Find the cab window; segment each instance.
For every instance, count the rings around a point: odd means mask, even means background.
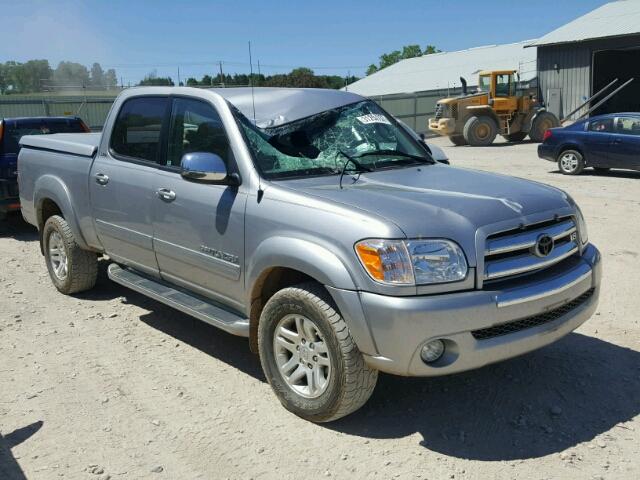
[[[167,97],[137,97],[126,101],[121,108],[115,121],[110,142],[111,151],[116,155],[138,160],[160,163],[160,154],[161,134],[163,121],[167,109],[168,101]]]
[[[217,154],[229,165],[231,152],[230,146],[221,118],[211,105],[202,101],[176,97],[173,101],[169,132],[169,137],[167,153],[167,166],[180,166],[182,157],[185,153],[200,152],[207,152]]]
[[[478,90],[481,92],[489,92],[491,87],[491,76],[487,75],[483,75],[479,77],[479,83]]]
[[[507,97],[515,95],[515,87],[513,78],[513,74],[497,74],[496,77],[496,97]]]
[[[595,120],[590,122],[589,127],[589,131],[595,132],[606,133],[611,133],[613,130],[613,118],[607,118]]]

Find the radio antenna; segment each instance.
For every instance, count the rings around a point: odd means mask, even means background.
[[[249,41],[248,44],[249,51],[250,69],[250,77],[249,82],[251,89],[252,100],[253,114],[254,124],[256,123],[255,102],[254,94],[253,77],[252,62],[251,41]]]

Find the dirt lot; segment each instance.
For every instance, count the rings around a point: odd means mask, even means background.
[[[603,250],[605,271],[599,310],[584,326],[558,343],[521,358],[448,378],[406,379],[383,375],[370,402],[356,414],[330,425],[315,425],[301,420],[282,409],[264,379],[257,358],[250,353],[246,341],[224,333],[107,281],[104,266],[96,290],[72,298],[59,295],[50,282],[39,250],[36,232],[15,218],[0,228],[0,478],[56,479],[195,478],[428,478],[617,479],[640,478],[640,197],[640,173],[615,172],[603,177],[588,173],[574,179],[558,174],[553,164],[537,159],[534,144],[502,145],[487,148],[449,147],[447,141],[435,140],[448,152],[454,165],[494,171],[548,183],[566,189],[584,209],[591,240]]]

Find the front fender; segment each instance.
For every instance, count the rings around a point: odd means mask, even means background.
[[[249,295],[262,273],[274,267],[290,268],[303,273],[309,276],[325,286],[336,304],[348,326],[358,348],[363,352],[374,356],[377,351],[369,326],[364,314],[355,282],[344,263],[338,256],[326,248],[307,240],[285,237],[271,237],[261,243],[255,251],[249,256],[250,260],[247,265],[247,290]]]
[[[80,228],[76,212],[71,201],[71,195],[66,185],[58,178],[52,175],[43,175],[36,181],[34,189],[34,204],[39,230],[43,224],[43,205],[45,200],[51,200],[59,207],[65,220],[71,229],[77,244],[84,249],[89,249],[85,239]]]
[[[324,285],[342,289],[355,290],[356,286],[354,280],[344,264],[336,255],[324,247],[307,240],[285,237],[272,237],[262,242],[250,256],[250,260],[247,266],[247,284],[252,287],[263,272],[271,268],[278,267],[290,268],[306,274]]]

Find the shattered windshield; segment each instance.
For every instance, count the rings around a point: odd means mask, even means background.
[[[239,112],[235,110],[259,170],[264,177],[270,179],[340,174],[349,158],[359,158],[357,163],[370,170],[399,167],[421,163],[433,163],[427,151],[374,102],[368,100],[322,112],[307,118],[276,127],[260,129]]]

